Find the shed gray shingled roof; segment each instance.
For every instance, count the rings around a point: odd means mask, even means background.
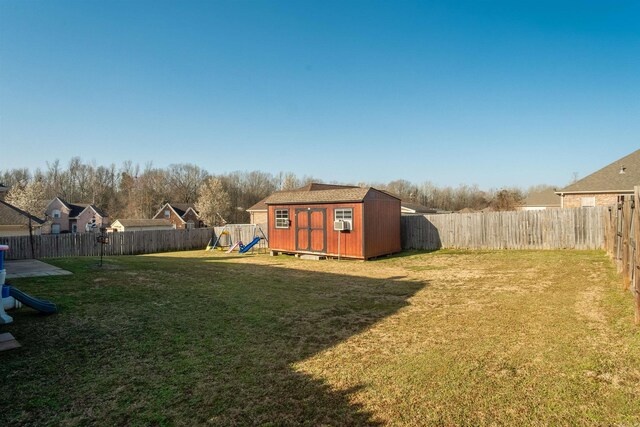
[[[618,192],[623,191],[628,192],[632,192],[635,186],[640,184],[640,150],[637,150],[632,153],[616,161],[578,181],[556,192],[559,193],[588,192],[598,192]],[[620,173],[621,168],[624,168],[624,173]]]
[[[364,188],[356,187],[346,187],[326,190],[304,191],[298,191],[298,190],[274,193],[265,200],[266,205],[275,204],[288,204],[311,203],[325,203],[348,202],[362,202],[370,190],[379,191],[371,187]]]
[[[270,202],[272,197],[277,196],[276,199],[281,200],[284,198],[291,198],[288,196],[278,196],[282,194],[299,193],[306,193],[311,192],[316,193],[320,191],[337,190],[353,190],[362,189],[360,187],[349,185],[328,184],[320,183],[310,183],[302,187],[291,190],[283,191],[279,191],[263,199],[246,210],[249,211],[267,211],[267,204],[281,203],[299,203],[297,202]],[[351,201],[349,200],[321,200],[314,203],[322,202],[343,201]],[[305,196],[298,196],[293,197],[295,198],[312,198],[314,197],[309,195]],[[326,194],[320,197],[331,197]],[[310,204],[315,202],[309,201]],[[301,200],[300,202],[306,202]]]

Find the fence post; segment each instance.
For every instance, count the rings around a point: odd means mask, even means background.
[[[633,218],[633,230],[634,264],[632,273],[633,279],[633,284],[632,291],[634,295],[635,303],[635,324],[640,326],[640,250],[637,246],[639,241],[640,231],[640,208],[638,208],[638,203],[640,203],[640,186],[634,186],[634,194],[632,214]]]

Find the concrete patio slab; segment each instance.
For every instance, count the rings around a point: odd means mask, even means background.
[[[11,261],[5,261],[5,268],[7,273],[6,278],[8,279],[17,278],[38,277],[47,276],[70,275],[72,273],[41,261],[37,260],[13,260]]]

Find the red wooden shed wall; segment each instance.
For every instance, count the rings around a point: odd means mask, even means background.
[[[378,191],[372,190],[366,196],[364,202],[364,258],[370,258],[400,252],[401,250],[401,204],[400,200]]]
[[[314,252],[296,249],[296,209],[325,209],[326,241],[325,254],[331,256],[338,256],[338,231],[333,231],[334,209],[339,208],[353,208],[353,226],[351,231],[341,233],[340,238],[340,255],[346,257],[364,259],[395,253],[401,251],[400,223],[401,201],[377,190],[371,190],[362,202],[350,203],[343,203],[268,205],[269,246],[274,251],[295,253],[302,252]],[[289,228],[283,229],[275,228],[275,209],[288,209],[291,223]],[[320,244],[319,236],[312,232],[315,253]],[[299,235],[303,239],[307,239],[308,233],[301,231]],[[312,226],[317,227],[319,218],[314,217]]]
[[[341,233],[340,240],[340,255],[344,257],[357,258],[364,258],[363,243],[363,202],[352,203],[307,204],[291,205],[269,205],[268,210],[269,246],[271,250],[283,252],[307,252],[296,250],[296,209],[326,209],[326,255],[333,256],[338,256],[338,231],[333,231],[334,215],[334,208],[353,208],[353,230]],[[286,229],[275,228],[275,209],[289,209],[290,226]]]

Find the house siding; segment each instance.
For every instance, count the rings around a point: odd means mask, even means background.
[[[56,199],[51,202],[45,212],[50,220],[52,225],[59,225],[61,233],[70,231],[69,211],[60,200]],[[60,218],[53,218],[53,210],[60,210]]]
[[[96,213],[90,208],[83,211],[77,218],[77,232],[86,232],[86,225],[95,217],[96,223],[96,227],[98,228],[104,225],[108,225],[108,221],[107,218],[104,218]]]
[[[250,223],[253,224],[266,224],[267,222],[268,215],[266,210],[264,211],[260,211],[250,212]]]
[[[575,208],[582,207],[582,199],[586,197],[595,197],[595,206],[609,206],[617,204],[618,196],[626,194],[619,193],[610,193],[590,194],[565,194],[563,197],[563,208]],[[632,193],[629,193],[625,195],[629,195]]]
[[[183,217],[183,220],[186,222],[192,221],[194,225],[192,226],[195,228],[201,228],[203,225],[199,218],[192,210],[188,210]],[[186,224],[183,224],[184,227],[181,227],[182,228],[186,227]]]
[[[173,209],[169,208],[169,206],[164,206],[161,210],[153,219],[167,219],[173,224],[176,229],[186,229],[186,223],[182,221],[181,217],[177,215]],[[167,209],[170,213],[170,216],[168,217],[165,216],[165,212]]]
[[[30,236],[28,225],[0,225],[0,237],[25,236]],[[33,227],[32,231],[33,235],[40,235],[42,231],[40,227]]]

